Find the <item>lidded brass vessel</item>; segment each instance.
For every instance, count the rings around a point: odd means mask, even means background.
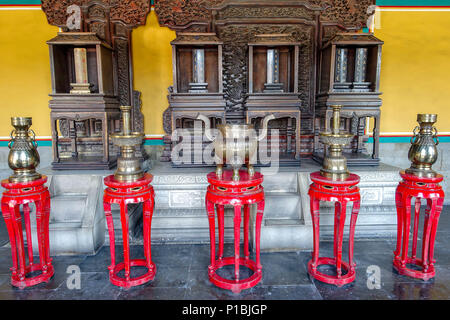
[[[249,176],[254,176],[255,171],[251,161],[255,159],[258,148],[258,143],[267,137],[268,127],[268,122],[276,117],[272,114],[266,115],[263,120],[263,125],[260,133],[257,137],[254,126],[250,124],[223,124],[216,126],[220,134],[214,137],[210,131],[210,122],[209,118],[200,114],[196,118],[203,121],[205,125],[205,135],[207,139],[213,142],[215,151],[216,169],[216,175],[221,178],[223,171],[223,164],[229,164],[233,169],[233,181],[240,181],[239,171],[243,164],[246,164]]]
[[[111,137],[113,144],[120,147],[120,155],[117,162],[117,169],[114,175],[115,180],[122,182],[133,182],[138,180],[144,176],[144,172],[141,166],[141,160],[135,155],[137,146],[141,145],[144,137],[144,133],[138,132],[131,132],[131,106],[121,106],[123,127],[122,133],[116,134],[112,134]]]
[[[413,131],[413,136],[411,139],[411,146],[409,150],[408,157],[412,163],[410,168],[404,171],[407,173],[422,177],[434,177],[438,174],[432,169],[432,165],[437,161],[438,155],[437,146],[439,142],[437,135],[437,129],[433,126],[437,119],[437,114],[417,114],[417,122],[420,124]]]
[[[35,171],[41,161],[37,149],[37,144],[35,140],[35,132],[29,128],[32,124],[32,117],[11,117],[11,123],[14,128],[10,135],[11,139],[8,144],[10,150],[8,160],[9,167],[14,171],[13,175],[9,177],[9,181],[13,183],[28,182],[40,179],[42,176]]]
[[[350,174],[347,167],[347,159],[342,155],[343,147],[349,143],[354,138],[353,134],[340,131],[340,111],[343,106],[338,106],[332,106],[333,112],[333,123],[331,132],[324,132],[320,133],[320,141],[325,145],[325,149],[328,145],[328,152],[325,152],[325,156],[323,162],[323,166],[320,171],[322,176],[335,180],[344,180],[348,178]]]

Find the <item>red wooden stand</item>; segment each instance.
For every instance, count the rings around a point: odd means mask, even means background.
[[[143,178],[135,182],[119,182],[114,179],[114,175],[110,175],[103,180],[107,187],[104,192],[104,209],[106,217],[110,241],[111,265],[109,266],[110,280],[114,285],[127,288],[145,283],[154,279],[156,272],[156,267],[151,258],[151,223],[154,206],[154,192],[153,188],[150,184],[154,177],[147,172]],[[129,253],[128,222],[128,214],[127,205],[131,203],[139,203],[143,201],[143,221],[144,249],[145,259],[136,259],[130,260]],[[115,245],[114,226],[111,211],[111,203],[119,204],[120,208],[124,253],[124,262],[120,263],[116,265],[115,256]],[[149,270],[143,275],[132,279],[130,276],[130,267],[143,266]],[[121,270],[125,270],[124,277],[120,277],[118,274]]]
[[[210,184],[208,187],[206,195],[206,205],[210,227],[211,261],[209,268],[209,278],[212,283],[221,288],[229,290],[235,293],[238,293],[245,289],[251,288],[258,284],[262,277],[262,266],[260,262],[260,232],[264,209],[265,202],[264,197],[264,191],[261,185],[263,181],[263,175],[257,172],[251,178],[246,171],[240,171],[240,181],[232,181],[232,171],[224,170],[222,178],[218,178],[214,172],[208,174],[207,178]],[[224,205],[230,205],[234,206],[234,245],[235,253],[234,257],[223,257],[224,243]],[[255,227],[255,239],[256,261],[250,260],[249,241],[250,205],[257,203],[257,211]],[[235,279],[225,279],[217,274],[217,270],[227,265],[234,265],[235,269]],[[242,206],[244,210],[244,257],[240,257],[240,238],[241,210]],[[218,258],[216,261],[215,244],[215,206],[217,206],[218,225],[219,233],[219,249]],[[253,275],[246,279],[239,279],[239,266],[244,266],[254,271]]]
[[[10,239],[12,258],[13,262],[11,284],[22,289],[26,287],[33,286],[43,282],[48,282],[55,272],[51,263],[49,244],[49,226],[50,204],[50,195],[48,189],[45,185],[47,177],[43,176],[41,179],[30,182],[22,183],[10,183],[8,179],[3,180],[1,184],[6,190],[3,194],[1,202],[3,215]],[[35,202],[36,212],[37,238],[39,250],[40,262],[35,264],[33,258],[32,240],[30,220],[30,212],[29,203]],[[29,263],[26,262],[20,210],[20,205],[23,205],[24,218],[27,242],[28,259]],[[26,278],[29,274],[40,270],[40,274]]]
[[[443,175],[438,175],[434,178],[421,178],[401,171],[400,174],[403,179],[399,184],[396,191],[396,201],[398,222],[397,239],[397,244],[393,263],[394,267],[400,274],[427,281],[435,276],[434,260],[434,243],[440,214],[443,208],[444,196],[444,192],[439,184],[443,179]],[[422,198],[427,200],[427,206],[425,214],[422,249],[422,259],[416,259],[419,217],[421,202]],[[409,238],[411,218],[411,199],[415,197],[415,208],[413,230],[412,255],[408,258],[409,244]],[[407,267],[408,264],[413,264],[422,268],[422,271],[412,269]]]
[[[335,181],[325,178],[319,172],[315,172],[310,175],[313,182],[310,187],[309,191],[314,237],[314,245],[312,259],[308,264],[308,271],[311,276],[320,281],[338,286],[342,286],[355,281],[355,268],[356,264],[353,261],[353,254],[355,227],[360,206],[360,194],[357,185],[360,180],[359,176],[352,174],[344,181]],[[320,201],[335,201],[334,240],[334,258],[319,257],[319,246],[320,234],[319,230],[320,222]],[[353,208],[350,222],[349,243],[349,263],[342,262],[342,250],[343,236],[346,214],[347,202],[353,202]],[[318,271],[319,265],[332,265],[336,265],[337,275],[335,276],[325,274]]]

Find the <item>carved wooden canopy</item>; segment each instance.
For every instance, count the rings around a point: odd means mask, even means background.
[[[128,27],[133,28],[145,24],[146,18],[151,6],[149,0],[75,0],[42,0],[42,9],[45,13],[49,24],[57,26],[64,29],[66,26],[67,19],[70,15],[67,10],[68,7],[75,4],[82,8],[84,19],[91,17],[96,17],[107,20],[113,23],[119,22]],[[85,30],[77,30],[80,31],[87,31]]]
[[[68,10],[70,6],[77,5],[81,16],[80,27],[69,31],[95,32],[99,38],[105,41],[115,49],[115,56],[117,68],[117,83],[120,105],[133,105],[132,115],[134,131],[143,131],[143,117],[139,109],[140,107],[139,94],[133,92],[132,75],[131,34],[132,29],[145,24],[147,16],[150,11],[151,6],[149,0],[42,0],[42,9],[45,13],[49,24],[62,28],[64,31],[68,31],[67,19],[75,13],[71,10]]]

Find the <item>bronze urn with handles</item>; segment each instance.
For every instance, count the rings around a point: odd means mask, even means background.
[[[240,125],[238,124],[222,124],[217,127],[219,134],[214,137],[211,133],[210,122],[209,118],[203,115],[199,114],[197,118],[205,123],[205,132],[206,138],[214,143],[216,167],[216,175],[221,178],[224,164],[229,164],[233,170],[233,180],[240,181],[239,171],[242,165],[246,164],[249,176],[253,176],[255,172],[252,164],[256,157],[258,142],[263,140],[267,135],[268,122],[275,118],[272,113],[264,117],[263,122],[262,129],[259,135],[257,135],[253,125],[249,124]]]
[[[8,162],[10,168],[14,171],[13,175],[9,177],[9,181],[13,183],[29,182],[40,179],[43,176],[35,171],[41,161],[37,149],[37,144],[35,140],[35,132],[29,128],[32,124],[32,118],[28,117],[11,117],[11,123],[14,128],[10,135],[11,139],[8,144],[9,149]]]
[[[437,130],[434,126],[434,124],[437,120],[437,114],[417,114],[417,122],[420,124],[413,131],[413,136],[411,139],[411,146],[409,150],[408,157],[412,163],[410,168],[406,170],[406,173],[412,174],[421,177],[434,177],[438,174],[432,169],[432,165],[437,161],[438,155],[437,146],[439,142],[437,134]]]

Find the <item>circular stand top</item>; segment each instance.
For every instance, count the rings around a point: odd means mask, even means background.
[[[250,187],[262,184],[263,180],[263,176],[261,173],[257,172],[251,177],[246,170],[239,170],[240,180],[235,182],[232,177],[233,177],[233,172],[230,170],[224,170],[222,176],[223,177],[218,177],[215,172],[212,172],[207,175],[208,182],[211,184],[224,187]]]
[[[132,188],[136,187],[145,186],[151,183],[153,179],[153,175],[146,173],[145,172],[144,177],[136,181],[131,182],[123,181],[124,182],[115,180],[114,175],[110,175],[104,178],[104,182],[106,186],[114,188]]]
[[[6,189],[17,189],[34,187],[44,185],[47,181],[47,176],[43,175],[41,175],[43,176],[39,179],[33,181],[25,182],[10,182],[9,179],[5,179],[1,181],[1,186],[5,188]]]
[[[318,171],[310,174],[311,180],[316,183],[323,185],[343,186],[350,186],[358,184],[360,182],[360,178],[358,175],[351,173],[347,179],[343,180],[333,180],[329,178],[325,177],[321,175],[320,171]]]
[[[430,183],[440,183],[443,179],[443,175],[439,174],[438,174],[434,177],[421,177],[406,173],[405,170],[401,170],[403,171],[400,171],[400,175],[403,179],[415,182]]]

